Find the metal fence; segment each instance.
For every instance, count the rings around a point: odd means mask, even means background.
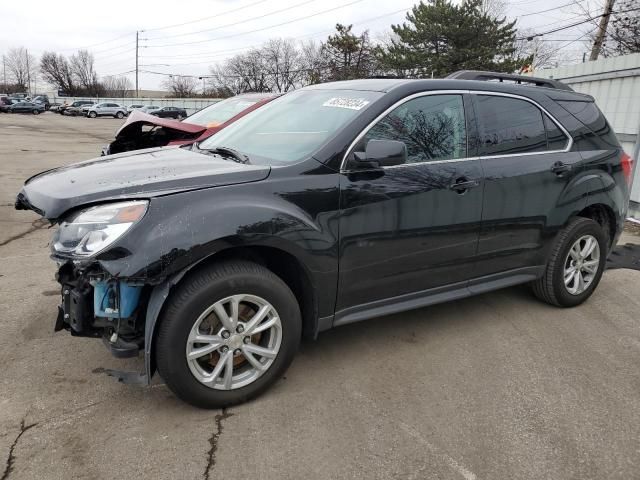
[[[78,100],[88,100],[96,102],[110,102],[117,103],[124,106],[136,105],[155,106],[163,107],[166,106],[173,106],[183,108],[190,114],[194,113],[199,110],[222,99],[216,98],[135,98],[77,97],[53,97],[50,101],[57,103],[71,103]]]
[[[638,171],[638,167],[640,152],[640,54],[631,54],[552,69],[547,69],[535,71],[534,76],[557,79],[571,86],[575,91],[588,94],[594,97],[599,107],[603,112],[616,132],[619,140],[626,152],[634,158],[634,176],[631,194],[630,211],[636,218],[640,218],[640,175]]]

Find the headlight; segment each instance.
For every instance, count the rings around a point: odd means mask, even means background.
[[[81,211],[63,221],[54,235],[51,248],[57,253],[86,257],[96,254],[118,239],[138,221],[143,217],[147,209],[148,201],[141,200],[112,203],[93,207]]]

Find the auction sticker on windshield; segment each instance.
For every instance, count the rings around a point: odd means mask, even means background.
[[[370,102],[366,100],[361,98],[351,98],[335,97],[330,99],[323,103],[323,106],[327,107],[331,107],[344,108],[355,110],[359,110],[366,106]]]

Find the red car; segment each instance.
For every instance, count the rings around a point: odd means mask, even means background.
[[[160,118],[137,110],[133,110],[126,121],[116,133],[116,139],[107,146],[103,148],[102,155],[106,155],[141,149],[171,145],[177,145],[188,144],[204,140],[250,112],[277,98],[281,94],[265,93],[250,93],[239,95],[213,104],[201,110],[181,121],[165,118]]]

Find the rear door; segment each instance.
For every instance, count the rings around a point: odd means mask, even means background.
[[[360,138],[348,155],[341,180],[340,253],[339,285],[337,303],[337,319],[376,301],[402,301],[396,297],[414,293],[420,296],[437,287],[455,285],[463,289],[471,275],[476,253],[482,202],[482,174],[479,159],[469,157],[467,148],[469,127],[465,120],[465,111],[470,110],[469,100],[462,93],[427,92],[404,99],[361,133]],[[365,170],[350,169],[349,161],[355,152],[362,152],[371,139],[403,141],[407,147],[408,161],[402,165]],[[460,186],[463,182],[467,182],[467,189]]]
[[[478,151],[485,177],[478,259],[475,269],[476,277],[504,272],[536,275],[535,268],[544,265],[546,256],[544,249],[581,200],[575,197],[577,189],[570,188],[580,171],[582,159],[579,153],[571,151],[572,141],[568,133],[550,114],[534,101],[517,95],[479,92],[472,96],[477,119],[479,140]]]

